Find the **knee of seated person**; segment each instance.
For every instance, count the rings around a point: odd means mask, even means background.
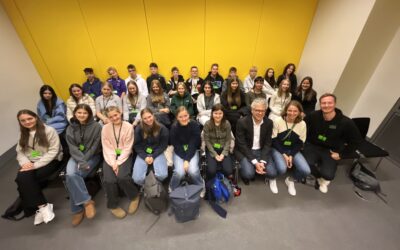
[[[168,172],[164,173],[161,173],[163,174],[157,173],[155,175],[156,179],[161,182],[165,180],[168,176]],[[144,179],[143,182],[144,184]]]
[[[190,176],[196,176],[200,174],[199,168],[189,168],[188,173]]]
[[[173,173],[173,175],[179,178],[179,179],[183,179],[185,175],[185,171],[183,170],[184,171],[180,171],[176,169],[175,169]]]
[[[133,180],[135,184],[140,185],[138,186],[143,186],[145,183],[145,179],[143,178],[134,178]]]

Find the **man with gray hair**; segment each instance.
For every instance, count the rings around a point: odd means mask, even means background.
[[[234,153],[237,160],[239,161],[241,166],[240,171],[241,177],[246,186],[248,185],[250,180],[254,179],[256,173],[261,175],[265,175],[269,179],[274,179],[277,175],[277,173],[270,153],[272,140],[271,138],[273,125],[272,121],[265,116],[268,105],[265,99],[261,98],[256,98],[251,105],[251,115],[243,117],[237,123],[235,148]]]

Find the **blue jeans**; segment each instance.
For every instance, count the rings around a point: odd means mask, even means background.
[[[255,176],[255,167],[251,162],[252,158],[250,160],[245,157],[240,160],[240,174],[243,179],[245,179],[249,180],[254,178]],[[269,154],[267,161],[267,165],[265,171],[266,171],[266,175],[269,179],[273,179],[277,176],[277,172],[273,161],[271,156]],[[258,161],[260,160],[261,150],[252,150],[252,152],[255,157]]]
[[[309,166],[307,162],[301,153],[302,152],[299,152],[294,155],[293,160],[293,178],[298,181],[299,181],[309,175],[311,171]],[[275,163],[275,166],[278,173],[280,175],[284,174],[287,170],[287,167],[286,162],[283,156],[280,152],[273,148],[272,151],[272,157]]]
[[[181,181],[185,176],[186,174],[183,166],[184,162],[184,160],[174,153],[173,156],[174,170],[173,175],[170,182],[170,186],[171,190],[173,190],[178,187],[179,187]],[[190,177],[193,184],[199,185],[203,185],[203,180],[200,174],[199,165],[199,156],[197,151],[194,156],[191,159],[189,163],[188,174]]]
[[[144,185],[145,180],[148,166],[146,162],[138,155],[136,158],[134,165],[132,179],[133,177],[134,182],[139,185]],[[156,178],[160,181],[162,181],[167,178],[168,174],[168,168],[166,159],[163,153],[155,158],[154,159],[153,163],[154,173]]]
[[[86,178],[88,174],[90,174],[93,170],[99,163],[101,158],[100,154],[93,156],[88,162],[90,168],[86,170],[83,169],[81,170],[78,169],[78,163],[71,157],[68,162],[66,169],[66,183],[70,197],[71,207],[71,212],[76,213],[83,211],[83,204],[92,199],[88,192],[85,183],[84,178]]]

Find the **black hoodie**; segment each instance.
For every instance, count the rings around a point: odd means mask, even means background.
[[[215,92],[215,93],[220,94],[221,94],[222,90],[222,86],[224,81],[223,77],[217,73],[216,77],[214,77],[210,74],[212,73],[210,71],[207,76],[204,80],[205,81],[210,81],[212,85]]]
[[[307,125],[307,143],[309,143],[323,147],[331,150],[338,153],[342,158],[342,154],[345,147],[352,152],[358,147],[362,139],[358,129],[352,120],[344,115],[339,109],[335,109],[336,114],[334,118],[330,121],[325,121],[321,110],[315,111],[311,113],[305,117],[305,121]]]
[[[81,167],[86,168],[88,165],[87,161],[91,159],[95,155],[101,153],[101,132],[102,128],[100,124],[93,120],[89,121],[86,125],[82,125],[77,121],[71,118],[71,125],[67,127],[66,134],[66,140],[68,144],[71,156]]]

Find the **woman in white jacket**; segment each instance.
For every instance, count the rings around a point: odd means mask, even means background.
[[[274,94],[273,94],[271,98],[269,107],[270,109],[269,119],[273,121],[277,118],[281,117],[281,114],[284,108],[291,100],[290,86],[290,82],[289,79],[283,79],[279,85],[278,91]]]
[[[206,81],[203,85],[201,91],[202,93],[198,96],[197,103],[197,108],[198,112],[197,119],[203,127],[205,123],[209,120],[210,120],[211,114],[211,110],[214,105],[218,103],[220,103],[220,96],[216,93],[215,93],[211,83],[210,81]]]
[[[74,83],[70,85],[69,90],[70,96],[67,101],[66,103],[67,109],[67,119],[69,123],[71,121],[70,120],[73,116],[73,112],[75,108],[78,104],[88,104],[91,109],[93,114],[95,115],[96,113],[96,107],[94,99],[87,94],[83,93],[83,89],[80,84]]]

